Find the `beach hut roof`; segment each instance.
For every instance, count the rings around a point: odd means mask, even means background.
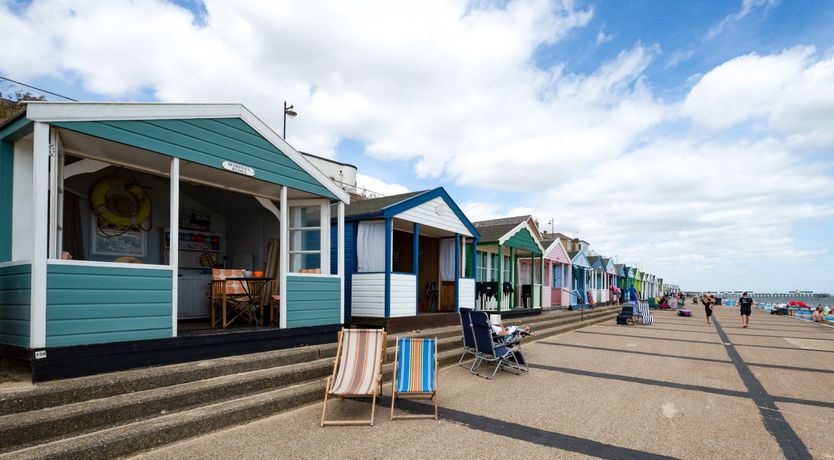
[[[539,254],[544,252],[544,248],[541,243],[539,235],[531,215],[526,215],[474,222],[475,226],[481,234],[481,242],[486,243],[511,244],[509,245],[529,250],[535,253]]]
[[[586,268],[591,268],[591,266],[584,250],[580,250],[578,251],[569,251],[568,254],[571,260],[573,265]]]
[[[286,186],[304,193],[350,203],[350,196],[242,104],[73,102],[31,101],[26,103],[26,111],[23,117],[19,115],[3,123],[0,129],[0,139],[11,140],[20,133],[30,132],[34,122],[43,122],[63,130],[62,137],[64,144],[76,144],[78,149],[103,148],[103,143],[112,142],[185,160],[180,172],[183,179],[217,181],[216,169],[229,170],[267,183]],[[114,163],[130,165],[135,159],[129,153],[106,151],[107,159]],[[233,186],[253,188],[253,179],[241,177]]]
[[[550,239],[546,240],[542,240],[542,245],[544,248],[544,257],[550,260],[561,263],[570,264],[570,260],[568,257],[566,249],[559,239]]]
[[[404,212],[433,200],[442,200],[456,216],[474,238],[481,239],[481,233],[469,220],[442,186],[434,189],[412,192],[354,202],[345,209],[345,221],[352,221],[385,218],[392,218]]]

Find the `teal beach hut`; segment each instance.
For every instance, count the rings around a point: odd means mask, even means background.
[[[3,356],[30,361],[35,380],[63,377],[330,341],[344,322],[344,213],[350,197],[244,106],[237,104],[80,103],[37,102],[27,104],[23,112],[0,125],[0,346]],[[250,329],[235,331],[216,327],[212,268],[239,269],[247,286],[267,286],[241,295],[238,322]]]

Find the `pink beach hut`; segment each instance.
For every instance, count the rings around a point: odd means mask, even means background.
[[[549,283],[550,289],[544,289],[543,305],[560,306],[570,306],[571,266],[571,262],[566,250],[558,238],[554,240],[543,240],[542,244],[545,248],[543,259],[544,261],[545,278]]]

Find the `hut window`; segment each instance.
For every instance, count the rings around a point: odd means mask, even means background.
[[[506,281],[512,281],[511,278],[511,268],[512,268],[510,256],[504,256],[503,267],[502,266],[503,272],[503,280]]]
[[[552,280],[552,284],[553,288],[562,287],[561,276],[562,278],[562,272],[561,265],[559,265],[559,269],[556,269],[556,266],[553,267],[552,273],[553,277]]]
[[[289,210],[290,217],[289,236],[289,248],[290,264],[289,271],[299,273],[320,273],[321,267],[321,206],[291,206]]]
[[[476,280],[480,282],[485,282],[487,274],[487,253],[478,251],[477,254],[476,265]]]
[[[498,254],[490,254],[491,263],[490,272],[490,281],[498,281]]]

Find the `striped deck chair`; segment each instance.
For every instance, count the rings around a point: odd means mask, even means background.
[[[437,338],[404,338],[400,337],[397,342],[394,367],[394,378],[392,386],[391,411],[391,419],[438,418],[437,375]],[[404,399],[413,398],[434,399],[434,415],[394,415],[395,402],[397,397]]]
[[[373,425],[374,421],[376,398],[381,393],[382,365],[385,358],[386,340],[386,332],[381,329],[347,329],[343,328],[338,335],[337,353],[334,364],[333,374],[327,380],[321,420],[321,426],[330,425]],[[372,397],[371,420],[340,420],[326,421],[325,419],[329,395],[341,398]]]
[[[648,303],[641,301],[637,306],[637,314],[639,318],[638,322],[642,325],[651,325],[653,322],[653,317],[649,309]]]

